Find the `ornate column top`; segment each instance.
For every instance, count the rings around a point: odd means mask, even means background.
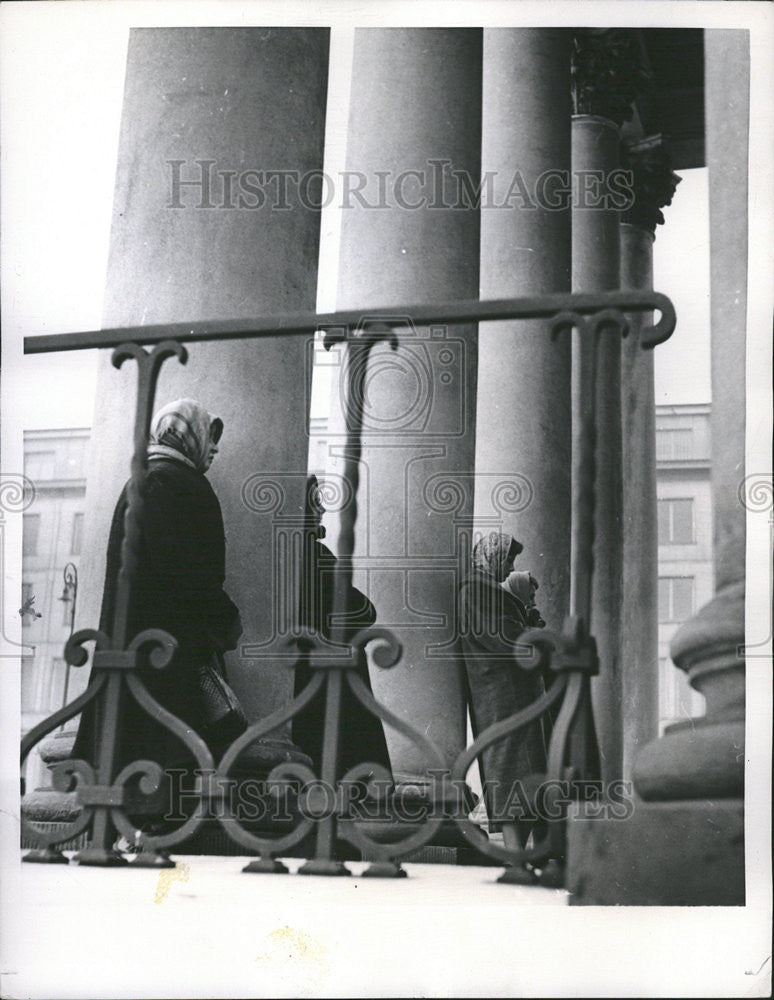
[[[661,208],[671,204],[677,186],[682,179],[672,171],[669,150],[661,135],[656,135],[631,143],[621,144],[621,167],[632,172],[632,187],[634,199],[631,205],[622,215],[622,222],[644,227],[654,234],[657,225],[663,225],[665,221]]]
[[[572,88],[573,110],[576,115],[587,114],[607,118],[619,127],[631,117],[633,103],[638,93],[650,82],[651,76],[642,65],[639,41],[635,31],[620,29],[581,29],[575,33],[572,60]]]

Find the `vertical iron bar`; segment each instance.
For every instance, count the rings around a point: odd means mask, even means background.
[[[115,610],[111,637],[113,649],[126,648],[132,587],[136,573],[141,534],[142,496],[142,482],[147,464],[147,439],[150,421],[149,407],[153,405],[154,381],[148,377],[146,352],[140,348],[135,355],[138,365],[137,395],[134,428],[134,449],[131,461],[131,473],[127,491],[127,498]],[[112,783],[121,731],[120,708],[123,678],[119,670],[110,670],[101,708],[97,738],[97,784],[106,786]],[[111,849],[113,830],[108,807],[95,806],[90,845],[76,855],[75,859],[78,864],[103,864],[122,861]]]
[[[321,778],[325,790],[332,789],[335,807],[339,742],[339,730],[341,718],[342,669],[330,669],[326,679],[326,703]],[[316,844],[316,860],[332,861],[335,844],[335,817],[333,813],[323,817],[318,826]]]
[[[115,611],[112,624],[111,645],[112,650],[124,650],[127,646],[131,598],[137,570],[142,526],[144,481],[147,464],[147,443],[158,374],[163,360],[175,353],[184,364],[188,357],[184,347],[169,341],[158,345],[149,353],[135,344],[125,344],[113,351],[112,364],[118,368],[130,357],[136,360],[138,368],[133,451],[125,517]],[[97,785],[108,786],[112,783],[121,735],[121,705],[124,683],[123,669],[107,666],[108,680],[99,706],[96,757]],[[109,865],[126,863],[125,859],[111,849],[113,827],[108,806],[96,805],[94,815],[90,844],[73,858],[78,864]]]
[[[103,786],[110,785],[113,779],[113,772],[119,735],[117,729],[119,718],[120,696],[123,679],[119,671],[113,669],[109,674],[102,699],[98,735],[98,751],[96,775],[97,784]],[[109,807],[97,804],[94,808],[94,814],[91,837],[88,845],[74,856],[73,860],[78,864],[99,866],[125,864],[126,860],[111,849],[114,836]]]
[[[601,325],[592,319],[584,319],[579,329],[579,390],[578,409],[580,420],[579,436],[576,440],[575,469],[576,494],[574,498],[573,515],[578,529],[574,531],[571,573],[570,615],[581,621],[583,636],[590,636],[592,631],[592,603],[596,507],[597,443],[596,410],[598,367],[598,351],[601,339]],[[591,707],[590,678],[584,677],[581,683],[582,692],[580,707],[570,731],[568,744],[569,760],[580,769],[584,777],[598,773],[599,763]]]
[[[570,614],[583,620],[590,632],[592,626],[590,621],[594,563],[596,452],[596,395],[597,357],[600,334],[598,327],[583,321],[579,327],[579,376],[578,411],[579,427],[574,449],[575,491],[572,516],[577,527],[573,534],[573,547],[571,563]],[[591,345],[586,340],[593,335]]]
[[[339,554],[335,577],[334,610],[334,641],[343,641],[343,627],[340,616],[346,613],[348,592],[351,586],[352,574],[352,560],[355,544],[355,526],[358,514],[358,493],[360,477],[360,461],[362,453],[362,430],[363,398],[367,361],[371,342],[350,341],[348,346],[347,391],[345,402],[345,418],[348,431],[345,452],[344,479],[349,488],[350,502],[342,511],[338,548]]]
[[[349,486],[350,503],[342,510],[337,562],[334,574],[334,592],[332,641],[338,645],[345,645],[346,627],[345,619],[352,576],[352,557],[355,545],[355,525],[358,513],[357,498],[360,475],[359,463],[362,452],[362,405],[366,366],[372,342],[350,341],[348,345],[346,394],[344,408],[347,432],[343,478]],[[332,789],[335,802],[337,790],[337,777],[343,676],[341,668],[329,667],[326,679],[326,699],[321,780],[325,789]],[[337,822],[335,813],[321,818],[317,831],[315,858],[298,869],[301,874],[322,874],[345,875],[350,874],[344,865],[333,860]]]
[[[124,535],[121,548],[121,563],[119,572],[112,638],[114,648],[125,648],[128,639],[127,635],[132,588],[138,565],[138,555],[141,537],[141,524],[144,505],[144,479],[147,466],[147,441],[150,427],[151,413],[155,392],[155,379],[151,378],[146,353],[141,350],[137,356],[138,368],[138,383],[134,430],[134,449],[131,461],[131,473],[127,491],[128,502],[124,520]]]

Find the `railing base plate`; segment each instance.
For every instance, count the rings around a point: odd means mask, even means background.
[[[85,866],[89,866],[112,867],[128,865],[128,859],[115,851],[102,848],[90,847],[78,852],[72,859],[73,863]]]
[[[301,866],[298,870],[298,874],[305,875],[349,876],[352,874],[342,862],[326,859],[312,859]]]
[[[512,884],[528,886],[533,886],[538,884],[537,876],[532,870],[522,865],[513,865],[505,868],[505,870],[496,881],[503,884]]]
[[[362,873],[362,877],[369,878],[396,878],[407,877],[407,871],[403,869],[399,863],[387,862],[374,862]]]
[[[53,864],[68,864],[69,860],[62,852],[54,848],[48,847],[41,849],[33,849],[23,856],[22,861],[30,863]]]
[[[498,883],[533,886],[537,885],[548,888],[565,888],[565,869],[556,861],[552,859],[540,865],[518,865],[508,866],[503,873],[497,880]]]
[[[258,858],[248,863],[242,870],[243,873],[254,873],[287,874],[289,870],[286,865],[274,858]]]
[[[170,859],[169,855],[162,851],[154,851],[150,850],[139,853],[129,862],[130,867],[145,868],[176,868],[176,863]]]

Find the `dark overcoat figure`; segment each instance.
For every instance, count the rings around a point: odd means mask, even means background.
[[[310,476],[307,484],[306,525],[300,608],[300,622],[325,639],[334,639],[334,589],[337,559],[322,542],[325,530],[320,523],[324,510],[316,477]],[[339,777],[354,765],[366,762],[379,764],[389,770],[390,764],[382,723],[360,703],[345,681],[343,686],[338,773]],[[325,715],[325,693],[323,689],[307,707],[293,719],[293,742],[311,758],[318,777],[321,770]],[[337,637],[347,643],[357,632],[374,624],[377,612],[370,600],[356,588],[350,585],[346,599],[346,618]],[[309,684],[315,672],[310,666],[308,656],[302,656],[296,664],[294,690],[296,697]],[[371,686],[367,663],[362,663],[356,673],[370,692]]]
[[[219,749],[224,739],[232,738],[245,727],[240,721],[230,734],[224,730],[234,723],[233,713],[214,725],[202,684],[203,671],[223,673],[222,653],[235,647],[242,629],[238,610],[223,589],[225,574],[225,534],[219,501],[204,474],[214,459],[223,424],[193,400],[183,399],[167,405],[155,415],[151,428],[136,577],[128,616],[128,639],[148,628],[165,629],[179,642],[172,662],[163,671],[144,663],[137,672],[147,689],[160,704]],[[180,740],[152,719],[126,691],[121,702],[119,767],[136,759],[152,759],[169,768],[192,762]],[[128,484],[123,489],[115,509],[109,537],[100,629],[111,635],[115,615]],[[95,764],[95,741],[98,730],[98,708],[92,703],[82,714],[73,755]]]

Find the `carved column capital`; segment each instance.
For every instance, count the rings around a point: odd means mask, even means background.
[[[670,153],[662,135],[655,135],[636,142],[621,144],[621,166],[632,173],[632,188],[634,199],[631,205],[622,215],[623,222],[643,227],[654,233],[657,225],[663,225],[665,221],[661,208],[670,205],[681,178],[672,171]]]
[[[581,29],[575,33],[572,61],[572,87],[573,109],[576,115],[588,114],[607,118],[619,127],[631,117],[633,103],[637,95],[650,81],[650,75],[642,65],[639,42],[636,32],[632,30],[612,29],[601,31],[597,29]]]

